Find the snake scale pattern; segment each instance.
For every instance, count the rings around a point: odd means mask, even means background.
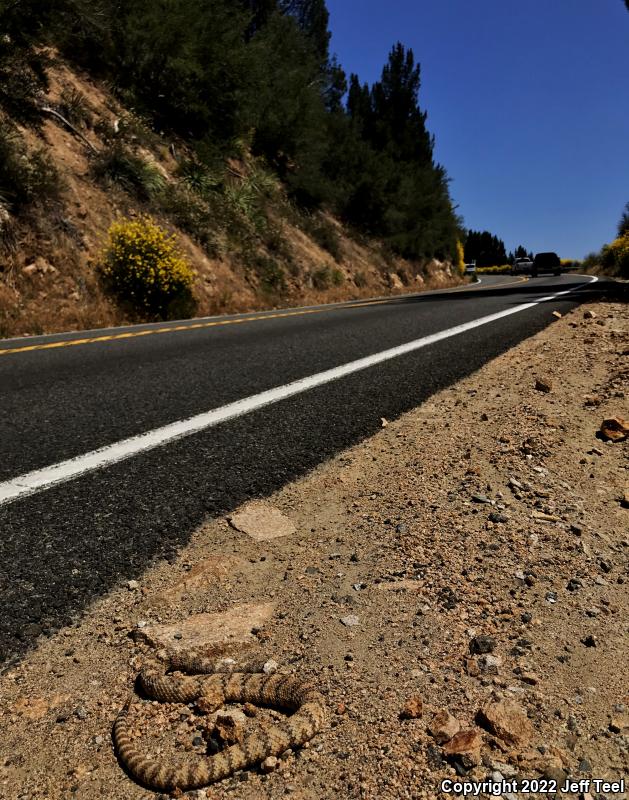
[[[151,660],[140,671],[139,681],[144,692],[153,699],[170,703],[185,703],[196,702],[205,710],[216,710],[225,703],[248,703],[260,706],[272,707],[294,712],[284,720],[245,733],[241,743],[233,744],[217,754],[209,756],[195,755],[185,757],[174,763],[164,763],[141,752],[135,744],[130,733],[130,712],[136,700],[133,694],[121,710],[114,724],[112,737],[120,762],[140,784],[157,791],[170,792],[198,789],[225,778],[237,771],[260,764],[268,757],[279,755],[289,748],[302,745],[320,731],[327,719],[323,696],[311,686],[290,675],[264,674],[262,663],[250,663],[233,672],[234,662],[230,660],[215,661],[205,658],[170,655],[163,661]],[[189,674],[185,675],[168,675],[174,669]]]

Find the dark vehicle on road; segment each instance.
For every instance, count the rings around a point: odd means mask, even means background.
[[[561,275],[561,262],[559,256],[553,252],[536,253],[531,272],[532,277],[537,277],[539,273],[546,272],[551,272],[555,275]]]

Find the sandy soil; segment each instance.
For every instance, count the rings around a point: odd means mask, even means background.
[[[0,797],[7,798],[148,798],[156,795],[136,785],[117,764],[110,737],[112,723],[149,649],[147,638],[185,647],[193,633],[208,641],[231,636],[234,652],[260,653],[319,685],[329,705],[330,724],[301,751],[285,753],[271,772],[247,771],[191,796],[199,798],[438,798],[442,779],[526,778],[621,779],[629,774],[628,574],[629,532],[627,441],[611,443],[596,438],[602,419],[616,415],[628,418],[629,306],[600,302],[575,311],[402,418],[269,499],[269,504],[284,515],[278,538],[263,538],[275,529],[273,524],[256,528],[256,519],[208,520],[175,564],[157,563],[138,584],[125,585],[96,604],[77,625],[44,642],[17,667],[1,677]],[[174,752],[204,752],[203,719],[192,709],[144,703],[138,714],[138,735],[148,750],[167,758]],[[582,797],[627,797],[626,793],[598,791],[592,786]],[[434,720],[436,713],[447,711],[456,719]],[[447,742],[458,726],[464,733]]]

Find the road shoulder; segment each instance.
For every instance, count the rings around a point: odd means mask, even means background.
[[[131,582],[96,603],[76,625],[45,641],[0,680],[4,735],[0,750],[0,796],[140,799],[149,796],[120,770],[111,748],[110,727],[153,640],[170,644],[215,637],[222,618],[236,650],[259,652],[320,685],[329,705],[332,724],[303,751],[284,755],[269,773],[247,772],[208,790],[206,797],[280,798],[434,798],[442,779],[495,777],[620,778],[627,773],[627,553],[627,441],[606,442],[596,437],[603,419],[629,416],[626,397],[629,312],[627,305],[601,302],[580,307],[394,423],[384,420],[379,434],[338,456],[258,506],[203,525],[175,563],[159,562],[137,582]],[[152,724],[145,746],[196,752],[194,717],[170,707],[145,710],[137,726]],[[448,739],[457,726],[469,734]]]

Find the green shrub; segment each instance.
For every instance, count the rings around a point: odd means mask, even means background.
[[[315,241],[318,246],[330,253],[336,261],[341,261],[342,255],[339,237],[336,230],[332,224],[320,217],[311,216],[305,218],[302,226],[307,235]]]
[[[92,117],[86,97],[81,91],[73,87],[65,87],[62,91],[59,104],[59,113],[63,116],[73,125],[78,128],[89,127],[92,125]]]
[[[165,185],[165,179],[155,167],[134,154],[117,142],[106,149],[95,157],[92,167],[95,177],[102,182],[119,185],[126,191],[142,200],[150,200],[163,190]]]
[[[46,72],[47,60],[46,56],[27,47],[19,46],[7,35],[0,35],[0,105],[9,115],[13,119],[27,125],[39,124],[41,117],[41,112],[39,108],[39,102],[48,86]]]
[[[141,312],[160,317],[185,316],[193,304],[191,292],[194,274],[190,266],[177,250],[175,236],[170,236],[150,216],[134,220],[120,220],[110,227],[103,260],[102,275],[106,286],[124,302]]]
[[[354,281],[355,285],[359,288],[364,288],[367,284],[367,277],[364,272],[360,271],[354,274]]]
[[[216,236],[217,229],[224,224],[224,216],[216,207],[217,203],[212,207],[183,183],[178,185],[167,185],[157,197],[156,202],[162,212],[178,227],[183,230],[203,246],[210,255],[218,255]]]
[[[312,284],[314,288],[321,291],[329,288],[331,280],[331,271],[329,266],[325,265],[311,273]]]
[[[255,268],[257,273],[260,277],[261,288],[268,293],[281,294],[285,292],[287,287],[284,269],[273,259],[263,256],[258,256],[255,260]]]
[[[222,189],[223,183],[221,177],[213,173],[203,164],[197,161],[191,160],[187,160],[180,166],[178,171],[181,179],[184,184],[199,195],[205,198],[212,193],[218,192]]]
[[[331,281],[333,286],[339,286],[343,284],[345,277],[342,271],[336,267],[331,270]]]
[[[29,151],[22,137],[13,125],[0,119],[0,198],[6,207],[18,212],[28,205],[42,204],[55,199],[59,196],[62,186],[59,175],[47,153],[42,149]]]
[[[226,199],[233,212],[239,215],[259,233],[264,232],[268,222],[265,211],[262,205],[258,191],[252,183],[247,180],[238,184],[232,185],[226,187],[224,193]]]

